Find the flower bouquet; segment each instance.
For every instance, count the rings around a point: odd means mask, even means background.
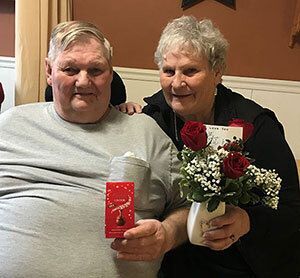
[[[206,127],[202,122],[187,121],[181,131],[181,136],[184,143],[183,150],[178,153],[178,158],[183,162],[180,170],[182,177],[180,184],[180,189],[182,196],[193,202],[205,204],[208,216],[212,212],[212,217],[207,216],[201,224],[205,226],[210,219],[225,213],[225,204],[231,204],[236,206],[241,205],[261,203],[276,210],[279,199],[279,192],[281,185],[281,179],[275,171],[259,168],[252,164],[254,160],[248,157],[248,153],[244,151],[244,147],[243,142],[250,137],[253,129],[253,125],[242,120],[237,119],[230,122],[229,126],[243,127],[243,139],[233,137],[232,140],[226,139],[224,144],[215,148],[211,146],[207,136]],[[222,203],[224,208],[216,214],[216,211]],[[201,229],[207,229],[210,227],[203,227]]]

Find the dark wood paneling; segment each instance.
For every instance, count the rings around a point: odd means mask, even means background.
[[[7,56],[11,57],[15,56],[14,48],[15,38],[15,1],[7,0],[0,0],[0,56]]]
[[[205,0],[183,11],[181,7],[181,1],[167,0],[149,0],[145,1],[137,0],[113,0],[109,1],[97,0],[73,0],[74,12],[74,19],[91,21],[99,26],[113,45],[114,51],[114,66],[156,69],[153,59],[153,55],[161,32],[168,21],[184,14],[192,14],[199,19],[204,18],[211,18],[221,30],[230,43],[230,48],[228,59],[227,75],[293,80],[300,81],[300,46],[298,42],[291,50],[289,43],[294,14],[297,0],[268,0],[264,1],[258,0],[245,1],[241,0],[236,0],[236,11],[214,0]],[[14,22],[12,13],[3,12],[3,2],[12,7],[14,2],[1,0],[0,7],[1,32],[0,55],[12,56],[14,52]]]

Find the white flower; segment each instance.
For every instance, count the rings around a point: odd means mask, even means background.
[[[277,208],[279,200],[279,193],[281,186],[281,180],[277,173],[273,170],[267,170],[250,164],[247,168],[242,176],[236,179],[230,179],[226,177],[223,171],[223,160],[228,157],[229,151],[222,147],[216,150],[209,146],[196,152],[184,146],[183,150],[180,152],[182,163],[181,171],[183,175],[183,181],[181,184],[181,193],[186,192],[188,199],[194,200],[194,196],[197,198],[218,198],[219,201],[225,201],[232,204],[237,205],[241,202],[244,204],[250,202],[254,203],[258,201],[274,209]],[[252,188],[257,188],[264,196],[260,198],[255,192],[251,192]],[[240,143],[241,141],[236,140],[235,143]],[[241,154],[247,159],[241,150]]]

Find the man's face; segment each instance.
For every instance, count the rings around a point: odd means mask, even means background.
[[[110,86],[112,79],[112,70],[111,66],[105,57],[103,46],[96,40],[92,38],[86,40],[77,42],[73,44],[63,52],[59,53],[55,60],[52,63],[46,58],[46,66],[47,80],[48,84],[52,86],[53,90],[53,96],[55,108],[58,114],[64,119],[71,122],[84,123],[91,123],[96,122],[102,118],[109,109],[110,95]]]

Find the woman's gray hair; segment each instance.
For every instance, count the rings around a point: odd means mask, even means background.
[[[96,39],[101,44],[104,46],[104,54],[109,63],[111,63],[112,54],[111,49],[110,43],[104,36],[98,28],[93,24],[88,22],[78,21],[66,21],[68,22],[63,22],[57,25],[53,30],[51,34],[48,55],[49,60],[52,62],[57,58],[58,54],[67,49],[72,43],[92,38]]]
[[[218,29],[213,24],[211,20],[205,19],[198,21],[194,16],[183,16],[169,22],[162,33],[155,54],[155,61],[160,69],[162,67],[164,56],[168,51],[181,51],[189,55],[194,55],[198,56],[205,55],[208,60],[211,69],[224,71],[226,67],[226,58],[227,50],[229,45],[227,41]]]

